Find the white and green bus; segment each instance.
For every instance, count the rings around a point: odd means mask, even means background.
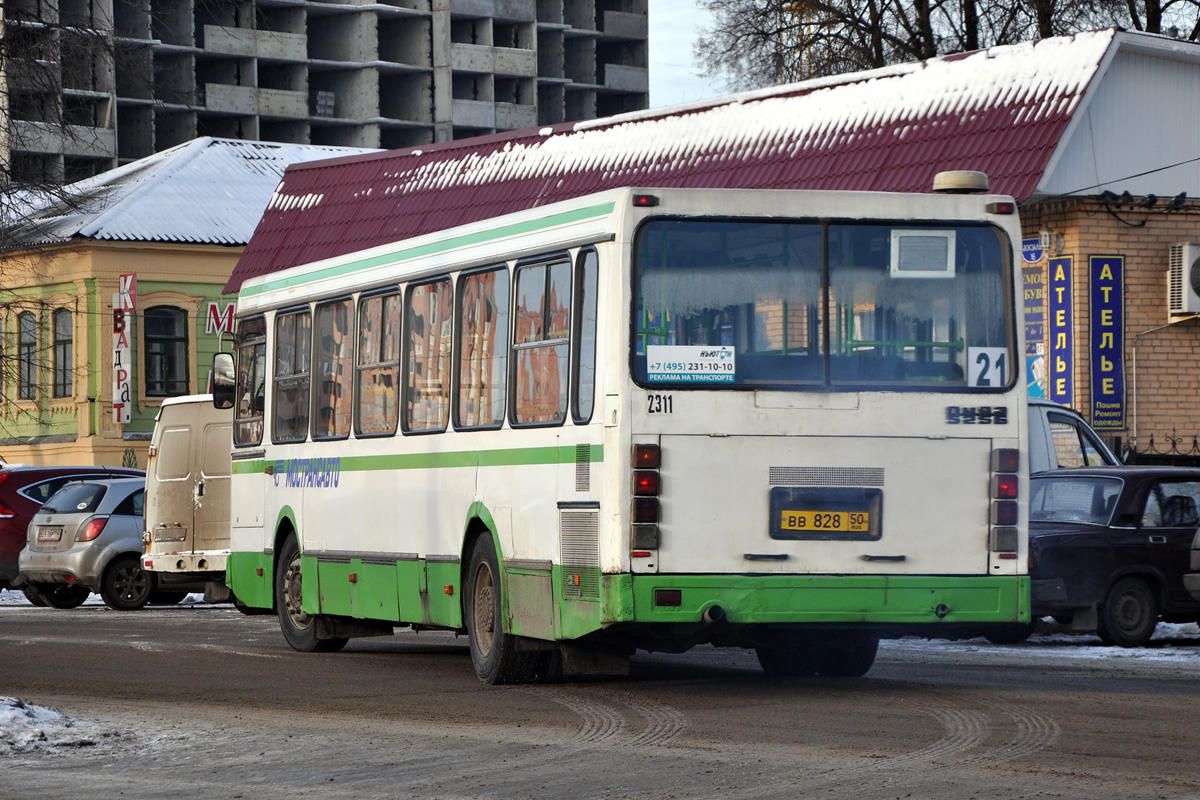
[[[215,359],[215,402],[234,405],[231,551],[226,576],[240,603],[277,612],[284,636],[297,651],[334,651],[352,637],[392,632],[396,626],[465,632],[478,677],[492,684],[625,669],[634,650],[682,651],[699,644],[752,648],[769,674],[862,675],[872,666],[880,637],[1011,630],[1029,622],[1023,348],[1016,317],[1018,224],[1011,198],[980,194],[913,194],[625,188],[499,217],[258,277],[241,288],[234,350]]]

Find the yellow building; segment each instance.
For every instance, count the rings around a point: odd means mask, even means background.
[[[164,398],[207,391],[209,366],[221,330],[231,324],[235,297],[221,291],[288,163],[365,152],[357,149],[215,139],[201,138],[69,187],[69,199],[42,205],[6,229],[0,266],[0,459],[12,463],[144,466],[156,411]]]

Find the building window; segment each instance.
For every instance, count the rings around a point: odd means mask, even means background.
[[[37,333],[37,317],[32,313],[27,312],[18,315],[18,400],[35,400],[38,380]]]
[[[54,375],[53,396],[57,398],[70,397],[73,393],[73,318],[71,312],[65,309],[59,309],[53,313],[54,363]]]
[[[188,393],[187,315],[184,310],[166,306],[158,306],[147,309],[143,317],[146,367],[145,392],[146,396],[175,396]]]

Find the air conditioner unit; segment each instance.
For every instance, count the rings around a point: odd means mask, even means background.
[[[1168,310],[1170,315],[1195,314],[1200,313],[1200,243],[1178,243],[1170,246],[1169,251],[1168,290]]]

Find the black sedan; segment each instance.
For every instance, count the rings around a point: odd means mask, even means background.
[[[1200,523],[1200,469],[1153,467],[1106,467],[1059,470],[1035,474],[1031,479],[1030,524],[1030,568],[1032,580],[1032,612],[1035,617],[1050,616],[1078,631],[1095,631],[1106,644],[1134,647],[1149,641],[1159,620],[1174,622],[1200,621],[1200,602],[1186,591],[1182,576],[1189,571],[1189,550]]]

